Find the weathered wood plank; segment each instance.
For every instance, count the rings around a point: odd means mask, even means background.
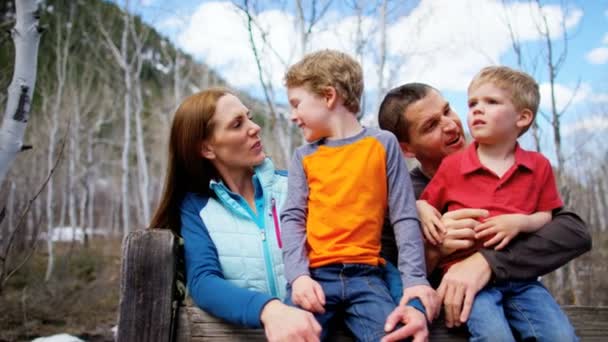
[[[193,306],[181,306],[179,310],[179,330],[187,326],[187,334],[178,333],[177,341],[182,342],[219,341],[265,341],[263,330],[256,329],[248,329],[232,326],[212,316]],[[608,341],[608,307],[593,307],[565,306],[564,308],[582,341]],[[430,341],[448,342],[468,341],[468,334],[465,329],[446,329],[443,319],[437,319],[431,327]],[[335,340],[344,342],[352,340],[346,333],[340,332]]]
[[[172,341],[172,312],[176,267],[176,243],[173,234],[168,230],[151,229],[132,232],[123,241],[119,312],[117,341]]]
[[[262,329],[244,329],[226,323],[210,315],[191,305],[177,307],[177,314],[173,316],[176,264],[177,242],[169,230],[145,230],[134,232],[128,235],[123,243],[123,260],[122,264],[117,341],[185,341],[189,342],[212,341],[265,341]],[[565,306],[564,308],[582,341],[608,341],[608,307],[593,307]],[[436,320],[431,327],[430,340],[434,342],[467,341],[466,329],[450,330],[445,328],[443,320]],[[344,331],[339,331],[334,341],[353,341]],[[174,322],[178,327],[171,327]]]

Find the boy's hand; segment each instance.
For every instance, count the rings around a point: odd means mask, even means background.
[[[410,299],[419,298],[425,308],[427,320],[430,322],[437,317],[440,311],[441,300],[436,291],[427,285],[416,285],[404,289],[403,293],[403,297],[401,298],[400,305],[402,306],[406,306]]]
[[[325,312],[324,308],[325,302],[325,297],[324,292],[320,284],[307,275],[302,275],[295,280],[292,285],[292,302],[295,304],[308,311],[319,313],[321,314]]]
[[[529,216],[522,214],[507,214],[503,215],[499,215],[486,220],[486,221],[476,227],[475,226],[476,236],[475,234],[476,239],[482,239],[494,235],[488,241],[484,242],[484,247],[496,245],[495,250],[499,250],[505,247],[518,233],[522,231],[528,222],[527,217]]]
[[[418,214],[421,222],[421,226],[423,233],[425,237],[432,245],[436,245],[443,241],[443,236],[447,231],[444,225],[441,220],[442,216],[438,211],[425,200],[417,200],[416,203]]]

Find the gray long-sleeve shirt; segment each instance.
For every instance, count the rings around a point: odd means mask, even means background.
[[[380,256],[382,226],[386,212],[394,229],[395,240],[399,250],[398,263],[404,287],[427,284],[423,245],[410,177],[396,138],[389,132],[365,127],[360,133],[352,137],[336,140],[321,140],[298,148],[290,164],[288,182],[288,197],[281,215],[284,247],[283,252],[287,282],[291,283],[300,275],[309,275],[309,269],[332,264],[349,263],[380,264],[384,261]]]

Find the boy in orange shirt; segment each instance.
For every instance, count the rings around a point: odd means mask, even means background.
[[[385,319],[396,306],[383,279],[385,261],[380,255],[380,237],[386,211],[394,227],[399,253],[399,267],[406,297],[419,297],[435,298],[436,294],[427,282],[423,246],[412,187],[407,168],[396,139],[391,133],[377,129],[362,127],[356,118],[363,89],[363,79],[361,66],[348,55],[336,51],[326,50],[307,55],[287,71],[285,78],[289,101],[292,108],[292,119],[301,129],[307,144],[297,149],[290,165],[288,181],[288,198],[281,215],[283,231],[285,274],[288,284],[288,301],[314,313],[323,328],[322,337],[326,337],[328,324],[336,312],[342,312],[347,325],[359,341],[379,341],[384,335]],[[424,319],[424,308],[416,298],[406,303],[420,311],[411,310],[411,319]],[[438,300],[432,300],[434,306],[438,305]]]

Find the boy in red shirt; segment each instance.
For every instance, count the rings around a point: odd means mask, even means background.
[[[439,265],[445,270],[452,264],[473,253],[480,248],[494,246],[497,250],[505,247],[517,234],[536,231],[551,220],[552,211],[563,205],[557,190],[551,166],[548,160],[539,153],[523,150],[519,146],[516,139],[528,130],[534,119],[540,100],[538,85],[530,75],[505,67],[488,67],[481,70],[474,78],[468,88],[468,125],[475,142],[462,151],[446,157],[422,195],[418,205],[421,221],[428,222],[424,217],[437,217],[438,211],[443,212],[464,208],[483,208],[489,211],[489,218],[475,228],[478,242],[473,249],[453,254]],[[495,282],[479,292],[475,299],[467,325],[471,334],[471,341],[509,341],[534,339],[540,341],[574,341],[576,337],[568,319],[543,285],[535,279],[527,281]],[[555,336],[556,327],[568,326],[571,334]],[[436,235],[437,227],[424,225],[425,235]]]

